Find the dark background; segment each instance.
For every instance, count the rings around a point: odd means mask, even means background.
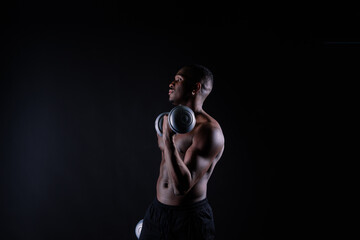
[[[168,85],[179,68],[184,64],[195,63],[205,65],[213,72],[215,80],[214,88],[203,108],[222,125],[226,141],[225,151],[208,185],[208,198],[214,210],[218,239],[292,239],[312,233],[323,235],[323,219],[333,216],[327,210],[328,203],[320,197],[327,187],[321,184],[319,169],[326,160],[321,153],[324,145],[322,139],[334,135],[326,129],[331,124],[323,120],[329,109],[339,109],[343,98],[352,98],[350,83],[357,78],[345,78],[347,71],[343,70],[352,54],[358,51],[357,14],[352,6],[301,4],[268,4],[221,3],[182,1],[125,3],[121,2],[31,2],[15,1],[1,9],[1,76],[0,215],[0,239],[135,239],[134,229],[137,222],[142,219],[148,205],[154,198],[161,154],[157,147],[154,126],[156,115],[172,108],[167,100]]]

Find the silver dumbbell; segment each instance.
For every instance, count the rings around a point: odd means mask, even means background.
[[[139,239],[141,234],[143,222],[143,219],[141,219],[137,224],[135,228],[135,233],[137,238]]]
[[[194,113],[189,107],[180,105],[175,107],[169,112],[166,112],[159,114],[155,121],[155,128],[157,133],[161,136],[162,136],[163,117],[167,114],[168,116],[168,123],[170,127],[175,133],[179,133],[181,134],[189,132],[193,129],[196,123],[195,115]]]

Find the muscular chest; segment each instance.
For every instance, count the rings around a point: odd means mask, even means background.
[[[186,153],[187,149],[191,146],[193,137],[192,134],[176,134],[174,138],[174,143],[176,148],[182,156]]]

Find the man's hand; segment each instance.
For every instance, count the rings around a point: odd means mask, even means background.
[[[164,143],[166,140],[170,140],[173,144],[173,137],[175,134],[175,132],[171,130],[171,129],[168,122],[168,115],[164,115],[163,120],[163,125],[162,132],[163,130],[163,135]]]
[[[165,142],[166,140],[170,140],[171,143],[173,143],[173,137],[175,134],[176,133],[172,131],[168,123],[168,115],[164,115],[163,120],[162,132],[162,136],[161,137],[158,133],[157,136],[158,142],[158,146],[161,151],[164,151],[165,147]]]

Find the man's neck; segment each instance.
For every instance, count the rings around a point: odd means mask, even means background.
[[[203,103],[203,101],[200,101],[199,98],[196,102],[196,100],[189,101],[186,103],[181,105],[184,105],[190,108],[195,112],[193,113],[199,113],[203,112],[203,107],[202,109]]]

